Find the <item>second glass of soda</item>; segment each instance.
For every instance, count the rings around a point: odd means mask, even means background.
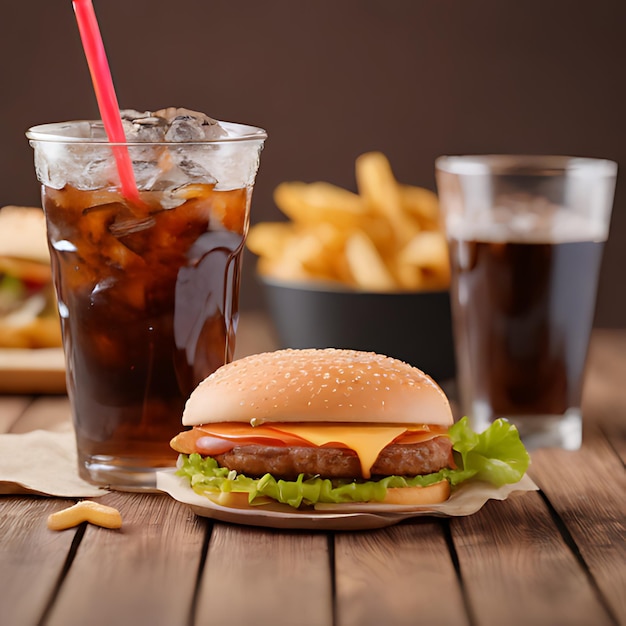
[[[607,160],[565,157],[497,155],[442,157],[436,161],[437,184],[450,248],[452,278],[451,293],[461,411],[469,416],[478,432],[484,430],[494,419],[504,417],[516,424],[528,448],[554,446],[575,450],[582,444],[582,420],[581,403],[584,372],[595,309],[597,288],[603,248],[608,235],[617,165]]]

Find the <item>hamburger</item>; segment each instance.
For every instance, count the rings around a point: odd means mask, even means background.
[[[336,349],[289,349],[249,356],[223,366],[199,384],[187,401],[181,421],[192,428],[172,438],[171,447],[180,453],[178,474],[187,477],[192,489],[226,506],[259,505],[278,502],[300,508],[320,503],[369,502],[404,505],[431,505],[447,501],[452,489],[465,480],[479,479],[501,484],[520,480],[528,465],[528,455],[514,426],[500,420],[492,425],[489,432],[479,435],[470,430],[466,418],[455,424],[448,399],[434,380],[422,371],[396,359],[375,353]]]
[[[0,348],[44,348],[61,346],[61,332],[53,286],[49,252],[46,237],[45,217],[42,209],[31,207],[6,206],[0,209]]]

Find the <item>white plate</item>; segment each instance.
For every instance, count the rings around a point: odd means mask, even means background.
[[[0,392],[9,393],[64,393],[66,389],[64,356],[62,348],[46,348],[42,349],[0,349]]]
[[[531,491],[539,489],[527,475],[519,483],[498,488],[484,483],[474,482],[465,483],[453,493],[449,500],[439,505],[414,507],[379,504],[320,504],[313,510],[297,510],[287,505],[270,505],[241,509],[222,506],[196,493],[190,488],[186,479],[175,475],[176,469],[157,472],[157,488],[183,503],[188,504],[197,515],[231,523],[274,528],[328,530],[362,530],[387,527],[406,519],[424,516],[452,517],[469,515],[477,511],[490,499],[503,500],[516,491]]]

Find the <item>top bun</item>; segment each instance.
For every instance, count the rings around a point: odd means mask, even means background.
[[[11,206],[6,206],[0,209],[0,256],[39,262],[49,264],[50,258],[46,235],[46,227],[43,209],[33,207]]]
[[[449,402],[440,387],[427,375],[420,370],[394,358],[368,352],[338,349],[288,349],[254,355],[234,361],[220,368],[199,384],[188,400],[183,414],[182,423],[189,426],[220,422],[328,422],[426,424],[449,426],[453,421]]]

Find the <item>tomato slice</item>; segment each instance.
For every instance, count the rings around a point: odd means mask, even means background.
[[[305,446],[312,447],[311,443],[305,439],[273,428],[262,426],[253,427],[247,424],[239,423],[219,423],[221,424],[196,426],[191,430],[182,432],[172,439],[171,444],[172,448],[180,453],[189,454],[196,452],[208,456],[224,453],[237,446],[250,445],[255,444],[269,446]]]
[[[418,444],[435,438],[441,436],[448,436],[448,429],[443,427],[435,426],[431,426],[426,430],[413,431],[409,430],[393,441],[397,444]]]
[[[262,425],[254,427],[248,424],[242,423],[234,423],[226,422],[213,425],[209,424],[194,427],[194,430],[200,431],[204,435],[208,435],[226,440],[233,441],[238,445],[257,443],[268,445],[287,446],[313,446],[310,442],[303,438],[292,434],[283,432],[276,428]]]

